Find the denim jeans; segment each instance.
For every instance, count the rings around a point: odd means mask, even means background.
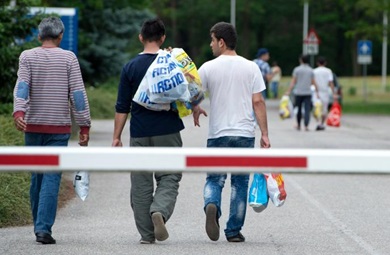
[[[278,98],[278,87],[279,83],[278,81],[274,81],[272,82],[271,83],[271,89],[273,94],[273,98]]]
[[[298,107],[297,120],[297,124],[299,128],[301,125],[302,111],[302,107],[304,107],[304,123],[305,127],[308,127],[310,120],[311,109],[312,107],[311,95],[302,96],[298,95],[300,96],[296,96],[295,102],[297,107]]]
[[[246,213],[248,190],[249,174],[231,174],[231,187],[230,208],[229,217],[225,231],[225,234],[227,238],[238,234],[242,228],[244,224]],[[226,173],[209,173],[206,179],[206,183],[204,189],[204,210],[208,204],[212,203],[216,205],[218,210],[218,218],[222,216],[221,207],[222,191],[227,175]],[[214,139],[208,139],[207,143],[207,147],[229,147],[252,148],[254,147],[255,138],[245,137],[226,136]]]
[[[61,179],[61,173],[55,173],[52,172],[48,173],[31,173],[30,200],[34,226],[34,233],[44,233],[51,234],[56,215],[58,199],[58,195]],[[25,133],[25,146],[67,146],[71,134],[52,134],[30,133]]]

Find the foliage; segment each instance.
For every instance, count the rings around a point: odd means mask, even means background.
[[[90,87],[87,90],[87,91],[90,108],[91,116],[92,119],[113,119],[115,112],[115,106],[117,95],[117,89],[119,81],[116,79],[112,79],[102,84],[98,88]]]
[[[14,8],[8,8],[3,1],[0,6],[0,71],[1,69],[0,78],[0,101],[3,103],[12,102],[12,92],[16,82],[18,66],[18,60],[20,53],[24,50],[38,45],[38,41],[35,39],[26,43],[22,43],[31,33],[32,29],[37,27],[38,22],[42,19],[43,15],[38,15],[35,17],[31,18],[27,16],[29,6],[36,1],[28,0],[19,0],[18,5]]]
[[[119,76],[122,67],[129,59],[129,53],[134,46],[128,43],[129,37],[138,33],[142,20],[152,15],[145,11],[138,11],[128,7],[121,9],[112,9],[94,10],[83,16],[80,22],[80,63],[84,79],[88,83],[94,85],[113,76]]]
[[[65,7],[73,6],[79,8],[79,61],[85,83],[96,86],[114,76],[119,76],[122,67],[128,60],[131,55],[139,51],[141,45],[137,40],[140,27],[144,19],[153,17],[153,14],[146,10],[138,10],[128,5],[129,1],[124,0],[100,0],[74,1],[45,0],[41,3],[48,6]],[[138,7],[142,4],[138,1],[133,1],[133,6]]]

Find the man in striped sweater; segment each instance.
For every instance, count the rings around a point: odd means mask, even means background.
[[[64,32],[64,25],[58,17],[50,17],[42,20],[38,27],[39,32],[38,36],[43,46],[21,52],[19,60],[18,78],[14,90],[14,121],[16,128],[25,133],[25,146],[67,146],[71,133],[71,111],[77,124],[80,128],[79,141],[80,146],[88,146],[90,125],[91,121],[88,101],[77,58],[73,52],[59,48]],[[30,198],[36,241],[45,244],[52,244],[56,242],[52,235],[52,227],[55,221],[58,198],[58,194],[61,178],[61,173],[32,173],[31,177]]]

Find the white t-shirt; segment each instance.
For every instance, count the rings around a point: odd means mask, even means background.
[[[314,77],[316,82],[318,86],[319,93],[324,93],[328,94],[329,88],[329,82],[332,82],[333,80],[333,75],[332,71],[328,68],[323,66],[321,66],[314,69]]]
[[[216,138],[226,136],[232,136],[255,137],[255,131],[256,123],[253,112],[252,97],[253,93],[259,93],[265,89],[264,81],[261,73],[258,67],[255,63],[240,56],[235,56],[221,55],[213,60],[206,62],[200,67],[199,72],[202,83],[203,89],[209,92],[210,103],[209,124],[209,133],[208,138]]]

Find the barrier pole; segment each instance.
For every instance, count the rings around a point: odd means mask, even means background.
[[[76,171],[80,170],[99,171],[159,171],[174,172],[178,171],[195,172],[260,172],[265,171],[269,172],[332,173],[390,173],[390,150],[364,150],[330,149],[275,149],[243,148],[188,148],[156,147],[0,147],[0,171],[6,172],[25,171]]]

